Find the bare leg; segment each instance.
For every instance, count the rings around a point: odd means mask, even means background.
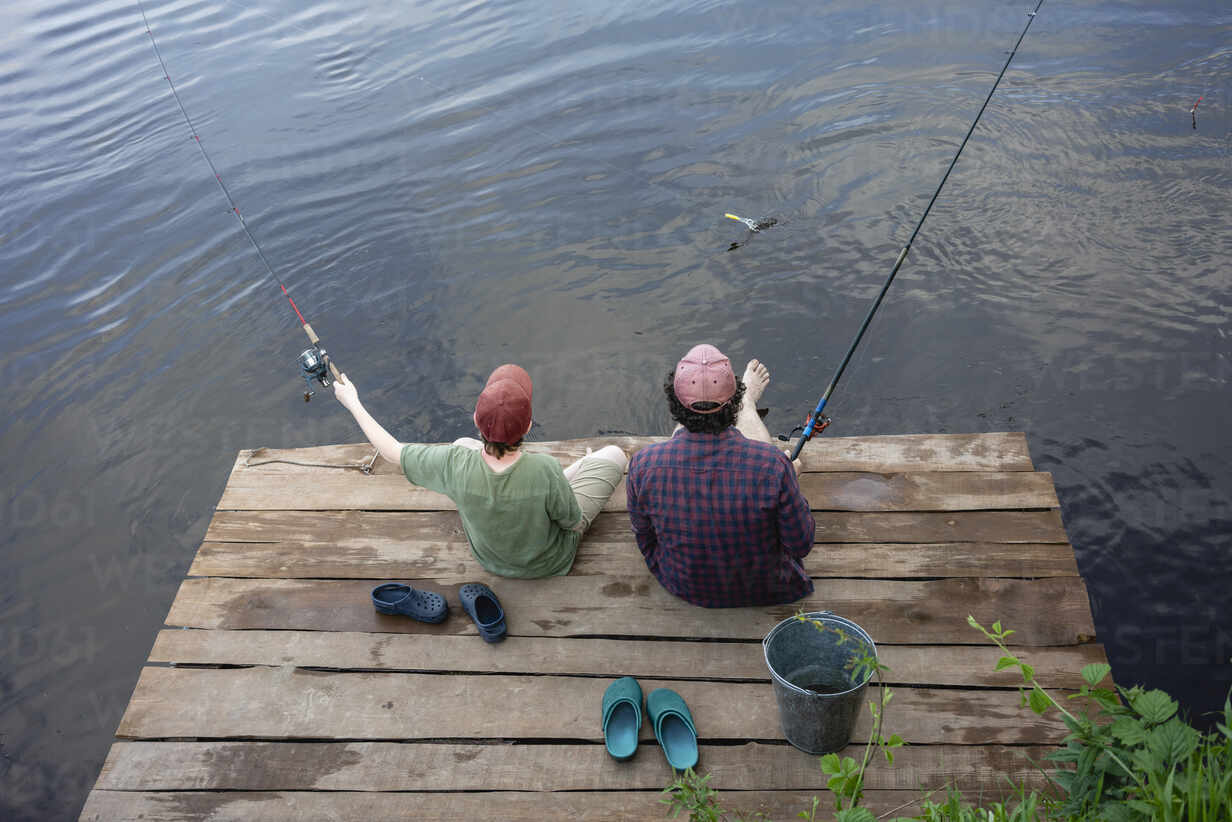
[[[755,358],[748,363],[742,379],[746,387],[741,406],[734,426],[747,438],[772,444],[771,435],[757,412],[757,405],[770,381],[769,370]]]

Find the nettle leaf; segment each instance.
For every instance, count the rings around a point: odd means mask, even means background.
[[[1082,670],[1082,677],[1089,685],[1094,686],[1104,679],[1111,671],[1111,666],[1103,663],[1093,663],[1085,666]]]
[[[1130,717],[1120,717],[1111,724],[1111,732],[1118,740],[1127,745],[1138,745],[1146,741],[1148,734],[1140,720]]]
[[[995,671],[1000,671],[1013,666],[1019,662],[1016,659],[1010,656],[1001,656],[995,667]]]
[[[1120,702],[1115,692],[1109,689],[1095,688],[1090,693],[1090,697],[1095,700],[1104,711],[1116,711],[1122,707]]]
[[[1178,708],[1177,704],[1165,691],[1154,689],[1136,696],[1131,702],[1132,707],[1143,719],[1152,724],[1159,724],[1165,722],[1175,714]]]
[[[878,822],[873,813],[866,808],[860,807],[854,807],[837,812],[835,817],[836,822]]]
[[[1035,671],[1034,667],[1026,663],[1020,663],[1020,666],[1024,682],[1031,682],[1034,678]]]
[[[823,773],[828,774],[836,774],[841,772],[839,758],[837,754],[833,753],[828,753],[821,757],[820,762],[820,767]]]
[[[1113,802],[1103,803],[1100,810],[1103,819],[1107,822],[1137,822],[1142,818],[1138,809],[1129,807],[1125,804]]]
[[[1149,749],[1166,764],[1171,765],[1189,756],[1196,748],[1199,742],[1199,733],[1180,720],[1175,718],[1170,721],[1153,729],[1150,733],[1147,743]]]
[[[1069,764],[1077,761],[1078,753],[1071,750],[1060,750],[1047,754],[1044,758],[1048,761],[1060,764]]]
[[[1029,706],[1036,714],[1043,715],[1051,705],[1051,702],[1047,695],[1036,685],[1031,691],[1028,698]]]
[[[1148,772],[1152,772],[1162,764],[1153,755],[1147,748],[1138,748],[1133,751],[1131,758],[1130,764],[1139,771]]]

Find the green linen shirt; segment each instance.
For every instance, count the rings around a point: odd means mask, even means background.
[[[557,460],[548,455],[525,453],[508,469],[498,474],[484,462],[481,452],[460,445],[404,445],[401,455],[401,468],[410,483],[448,495],[456,505],[473,552],[480,564],[492,574],[509,577],[530,578],[566,574],[571,569],[580,537],[581,509]]]

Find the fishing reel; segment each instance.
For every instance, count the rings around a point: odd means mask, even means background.
[[[802,434],[808,426],[814,419],[814,414],[811,413],[807,416],[804,424],[795,427],[786,435],[781,434],[777,436],[780,441],[789,442],[796,433]],[[816,417],[816,423],[806,440],[810,440],[830,425],[833,420],[824,414]]]
[[[814,416],[815,415],[810,413],[806,419],[805,428],[815,420],[815,424],[811,433],[809,439],[819,434],[831,424],[832,420],[829,416],[822,414]]]
[[[317,344],[301,352],[297,360],[307,386],[304,396],[305,402],[309,402],[314,393],[313,379],[321,385],[328,388],[331,384],[329,365],[329,358],[326,350]]]

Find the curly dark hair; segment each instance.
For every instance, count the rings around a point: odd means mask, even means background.
[[[745,385],[739,377],[736,378],[736,391],[730,402],[718,411],[710,413],[699,413],[684,406],[677,397],[674,391],[675,369],[668,372],[664,385],[664,391],[667,397],[672,418],[693,433],[703,433],[718,434],[735,424],[745,390]]]
[[[523,439],[519,439],[517,442],[510,444],[489,441],[480,434],[480,438],[483,443],[484,449],[488,454],[497,458],[502,458],[505,454],[518,449],[523,444]]]

